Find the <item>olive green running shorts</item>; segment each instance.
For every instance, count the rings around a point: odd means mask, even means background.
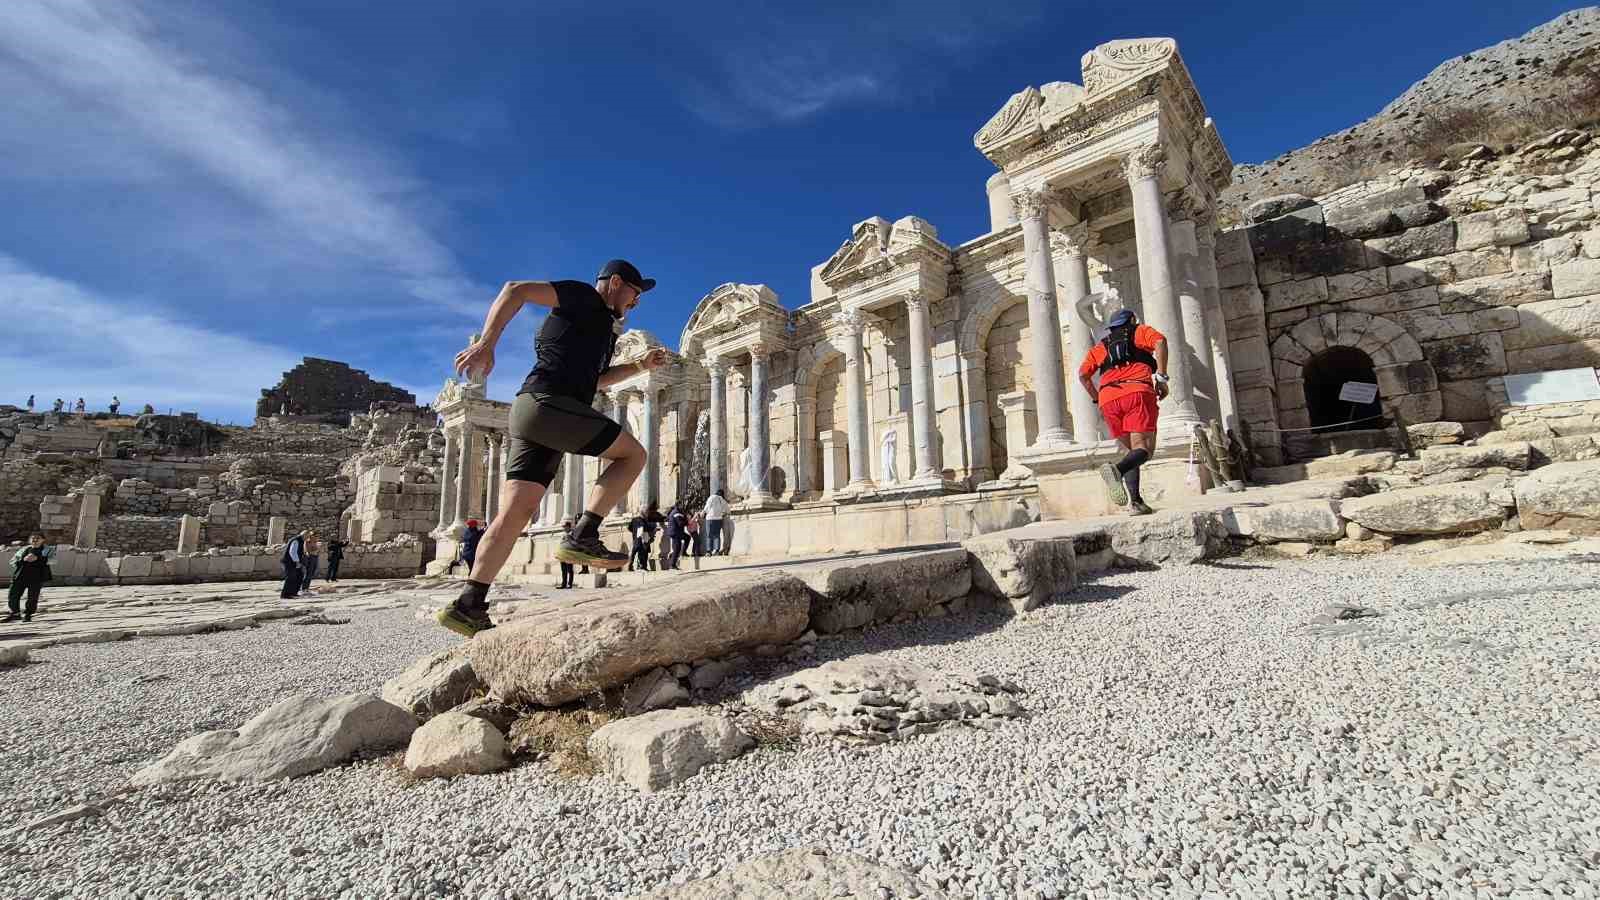
[[[546,394],[525,394],[517,394],[510,415],[509,457],[506,474],[507,480],[535,482],[548,488],[557,472],[563,454],[598,456],[615,442],[622,431],[621,426],[591,407],[571,397]]]

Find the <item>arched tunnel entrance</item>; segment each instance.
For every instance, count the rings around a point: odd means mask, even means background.
[[[1382,423],[1374,417],[1384,414],[1378,397],[1369,403],[1353,403],[1340,399],[1340,391],[1347,382],[1376,384],[1375,368],[1370,357],[1360,350],[1343,346],[1330,348],[1315,356],[1304,366],[1302,378],[1311,425],[1322,433],[1379,428]]]

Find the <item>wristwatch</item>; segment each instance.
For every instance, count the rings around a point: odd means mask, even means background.
[[[1169,378],[1166,374],[1157,372],[1153,374],[1153,381],[1164,384],[1169,383]]]

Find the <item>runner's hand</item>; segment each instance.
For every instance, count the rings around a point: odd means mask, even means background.
[[[457,374],[465,376],[475,382],[485,382],[495,366],[494,345],[480,339],[456,355],[454,362],[454,368]]]
[[[656,348],[647,352],[641,360],[645,368],[650,369],[658,368],[666,364],[668,360],[667,351],[661,348]]]
[[[1166,382],[1157,381],[1153,384],[1159,400],[1160,399],[1165,399],[1169,393],[1169,388]]]

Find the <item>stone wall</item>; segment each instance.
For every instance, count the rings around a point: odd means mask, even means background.
[[[172,551],[132,554],[113,554],[103,549],[87,550],[58,545],[52,565],[56,585],[110,584],[159,584],[228,581],[267,581],[281,579],[282,545],[272,547],[246,546],[215,549],[183,555]],[[421,572],[425,553],[430,553],[432,544],[410,537],[374,544],[359,543],[348,545],[341,567],[340,578],[408,578]],[[10,567],[0,567],[0,585],[9,583]],[[0,549],[8,558],[20,545]]]
[[[180,519],[175,517],[133,515],[101,516],[98,529],[97,548],[112,554],[124,554],[170,551],[177,549],[180,524]],[[205,541],[204,529],[202,525],[201,546]]]
[[[0,464],[0,541],[25,540],[29,532],[40,526],[40,505],[48,496],[65,494],[70,486],[63,483],[60,470],[23,459],[9,459]]]
[[[402,534],[426,535],[436,527],[440,513],[441,489],[433,472],[421,466],[406,467],[376,466],[357,475],[357,490],[348,521],[348,534],[351,540],[371,542],[387,541]]]
[[[289,414],[300,416],[324,416],[338,424],[345,424],[351,414],[367,413],[374,402],[386,402],[416,405],[416,396],[385,382],[374,381],[367,373],[336,361],[307,357],[299,365],[285,373],[277,386],[263,390],[255,412],[259,418],[273,416],[286,408]]]
[[[1284,445],[1279,429],[1291,432],[1313,425],[1307,398],[1307,367],[1335,347],[1359,350],[1372,364],[1384,410],[1409,422],[1458,421],[1480,431],[1492,427],[1489,384],[1502,376],[1600,364],[1600,236],[1592,193],[1600,181],[1600,149],[1582,132],[1562,132],[1500,159],[1481,147],[1439,169],[1400,170],[1383,180],[1347,189],[1321,203],[1293,195],[1259,201],[1250,210],[1251,227],[1225,233],[1218,247],[1219,274],[1242,416],[1251,424],[1258,451],[1275,462]]]

